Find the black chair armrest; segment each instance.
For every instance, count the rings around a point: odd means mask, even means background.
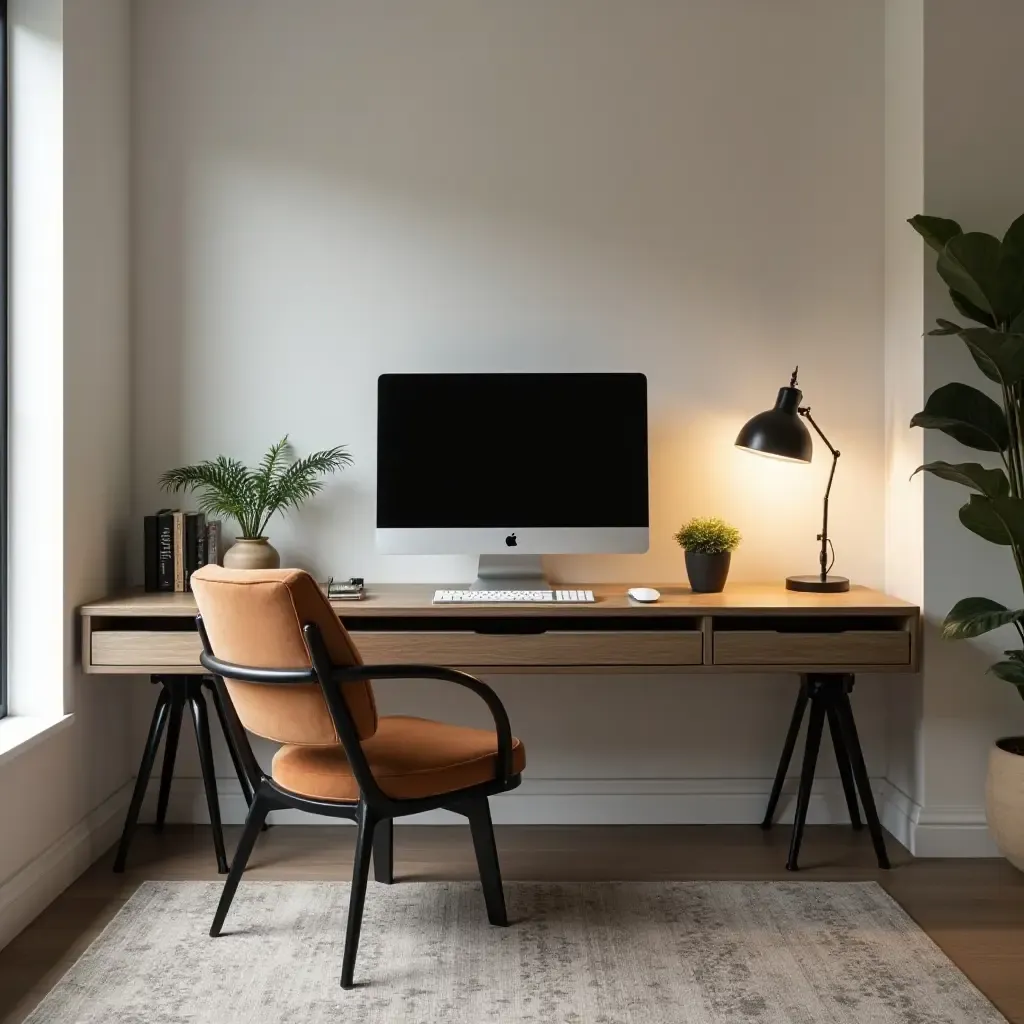
[[[200,654],[200,663],[211,674],[235,680],[269,685],[290,684],[315,684],[318,677],[312,668],[285,669],[281,668],[257,668],[227,663],[205,651]]]
[[[381,679],[429,679],[449,682],[468,688],[487,704],[494,722],[498,743],[497,757],[499,778],[503,782],[508,782],[513,776],[513,752],[511,726],[505,707],[493,689],[470,674],[453,669],[436,666],[411,664],[407,665],[364,665],[334,669],[332,681],[339,684],[370,681]]]

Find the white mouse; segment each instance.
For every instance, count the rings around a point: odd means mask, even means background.
[[[627,593],[629,597],[637,601],[647,603],[659,601],[661,595],[659,591],[653,588],[645,587],[636,587],[628,589]]]

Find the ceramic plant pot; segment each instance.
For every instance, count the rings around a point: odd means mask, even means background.
[[[685,563],[692,591],[700,593],[708,593],[721,592],[725,586],[731,562],[731,552],[707,554],[685,551]]]
[[[225,551],[223,559],[224,567],[233,569],[256,570],[276,568],[280,567],[280,554],[269,542],[266,537],[251,539],[237,539],[234,544]]]
[[[1000,852],[1019,870],[1024,871],[1024,737],[1010,737],[997,741],[990,754],[986,791],[986,807],[988,824]]]

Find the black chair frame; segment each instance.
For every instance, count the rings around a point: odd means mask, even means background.
[[[468,673],[442,667],[423,665],[334,666],[317,624],[304,624],[303,633],[311,664],[311,668],[273,669],[244,666],[221,661],[214,654],[201,616],[197,616],[197,625],[204,649],[199,661],[211,675],[226,718],[228,742],[253,796],[209,934],[218,937],[256,840],[269,811],[290,808],[354,821],[358,827],[340,987],[352,988],[371,856],[377,882],[393,882],[393,819],[435,809],[447,809],[468,818],[489,921],[492,925],[507,927],[508,921],[488,797],[517,788],[522,777],[513,771],[513,740],[507,712],[494,690]],[[427,679],[444,681],[465,687],[483,699],[491,712],[497,735],[497,769],[494,779],[471,787],[424,798],[394,799],[383,792],[372,773],[342,689],[348,683],[367,682],[378,679]],[[358,803],[316,800],[279,787],[260,767],[226,689],[224,678],[263,685],[319,685],[360,792]]]

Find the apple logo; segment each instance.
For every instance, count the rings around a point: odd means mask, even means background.
[[[517,547],[517,540],[515,532],[506,537],[505,542],[506,546],[511,547]]]

